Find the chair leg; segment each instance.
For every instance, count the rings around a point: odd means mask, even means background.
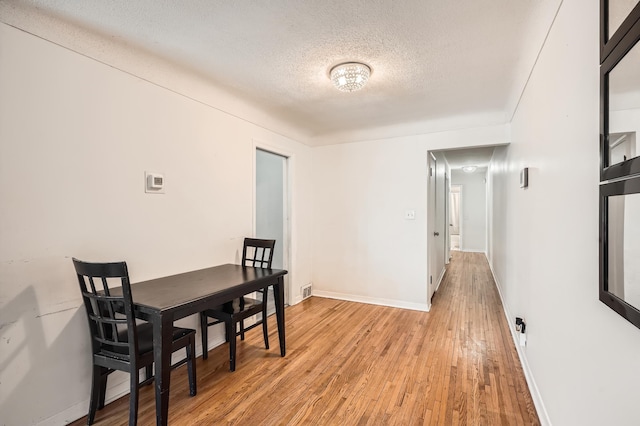
[[[202,352],[203,350],[202,357],[205,361],[208,357],[208,328],[207,321],[208,323],[207,316],[203,313],[201,311],[200,316],[201,327],[202,347]]]
[[[244,319],[240,320],[240,330],[241,340],[243,341],[245,340],[245,336]]]
[[[196,372],[195,365],[195,339],[193,335],[189,339],[189,343],[186,347],[187,363],[189,383],[190,396],[195,396],[197,392]]]
[[[235,323],[231,320],[227,320],[225,322],[227,333],[228,338],[229,336],[229,342],[230,364],[230,371],[235,371],[236,355],[236,348],[235,327]]]
[[[130,393],[129,426],[136,426],[137,422],[138,403],[139,375],[139,369],[135,368],[130,373]]]
[[[268,333],[267,322],[267,304],[268,288],[265,288],[264,291],[263,295],[262,310],[263,308],[262,315],[262,324],[265,347],[268,351],[269,347]]]
[[[262,313],[263,318],[262,319],[263,336],[264,336],[265,347],[268,351],[269,347],[269,341],[268,337],[267,320],[266,311],[265,309]]]
[[[92,383],[89,410],[87,417],[87,425],[92,425],[94,421],[96,412],[99,404],[100,396],[100,391],[102,387],[102,367],[101,367],[95,365],[93,366]]]
[[[99,410],[103,409],[105,405],[106,390],[107,384],[107,378],[110,370],[104,367],[99,367],[100,371],[100,378],[101,378],[99,390],[98,409]]]

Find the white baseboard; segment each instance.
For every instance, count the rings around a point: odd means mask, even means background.
[[[87,415],[89,408],[89,398],[88,398],[40,422],[35,424],[39,426],[56,426],[69,424]],[[117,383],[112,386],[108,386],[107,391],[108,396],[105,400],[105,405],[116,400],[129,393],[129,382],[127,381]],[[100,417],[99,410],[95,416],[99,419]],[[86,392],[90,392],[88,388]]]
[[[494,272],[493,265],[488,261],[491,272],[503,306],[503,311],[516,348],[523,370],[528,387],[531,395],[540,421],[542,426],[551,426],[552,424],[531,370],[527,358],[526,353],[520,345],[518,332],[515,329],[515,317],[512,317],[501,291],[501,288]]]
[[[370,304],[407,309],[419,311],[428,312],[430,308],[425,304],[408,302],[391,299],[374,298],[366,296],[348,294],[314,290],[313,292],[313,296],[356,302]]]
[[[78,403],[57,414],[35,424],[41,426],[53,426],[66,425],[71,423],[87,415],[88,411],[89,403],[89,399]]]
[[[481,253],[485,254],[485,257],[488,257],[487,254],[486,250],[482,250],[466,249],[460,249],[459,251],[463,252],[472,253]]]

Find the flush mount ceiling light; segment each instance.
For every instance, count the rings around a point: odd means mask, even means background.
[[[461,169],[465,172],[468,173],[473,173],[477,168],[477,166],[465,166]]]
[[[362,63],[351,62],[337,65],[330,70],[330,78],[337,89],[346,92],[352,92],[360,89],[365,85],[369,78],[371,71],[370,67]]]

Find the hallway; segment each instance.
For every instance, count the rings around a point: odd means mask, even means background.
[[[450,368],[450,374],[442,377],[442,385],[447,391],[445,421],[437,424],[540,424],[535,410],[505,317],[502,304],[484,253],[453,252],[451,262],[440,287],[433,300],[431,324],[436,345],[443,347],[438,353],[443,371]]]
[[[273,315],[269,320],[271,349],[265,351],[260,328],[252,329],[244,342],[238,341],[238,370],[231,374],[228,370],[228,346],[222,345],[210,351],[208,360],[197,359],[198,393],[196,397],[188,398],[186,370],[183,366],[172,373],[171,397],[169,419],[171,425],[209,425],[226,424],[293,425],[535,425],[539,423],[505,319],[500,301],[484,254],[454,252],[452,262],[436,296],[430,313],[314,297],[287,309],[287,357],[279,358],[276,331]],[[96,425],[126,425],[129,399],[126,395],[98,412]],[[154,424],[153,386],[141,388],[139,425]],[[85,424],[84,418],[73,424]]]

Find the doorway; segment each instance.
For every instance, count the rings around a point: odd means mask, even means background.
[[[288,190],[288,157],[256,147],[255,162],[255,238],[276,240],[272,263],[272,267],[278,269],[288,269],[288,221],[289,213]],[[269,288],[268,315],[275,311],[272,294],[273,289]],[[289,293],[288,276],[285,276],[285,304],[289,304]]]
[[[461,236],[462,232],[461,219],[462,187],[462,185],[451,185],[449,200],[449,218],[450,240],[450,244],[451,250],[455,250],[459,251],[461,246]]]
[[[457,148],[435,151],[428,151],[427,158],[427,273],[428,305],[436,293],[444,275],[451,255],[450,250],[458,250],[486,252],[487,230],[486,209],[486,174],[493,155],[495,146],[483,146],[485,147]],[[462,189],[455,185],[464,186],[464,201]],[[483,241],[486,245],[475,244],[479,241]],[[451,197],[451,191],[458,194]]]

